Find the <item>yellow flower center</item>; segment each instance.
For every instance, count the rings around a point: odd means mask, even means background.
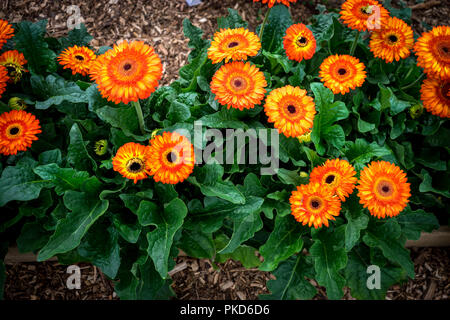
[[[22,127],[20,125],[16,124],[13,124],[8,127],[7,126],[6,132],[6,136],[11,139],[14,139],[19,137],[22,131]]]
[[[395,192],[395,187],[392,181],[390,181],[386,179],[380,178],[375,184],[376,194],[378,198],[387,199],[391,198],[392,197],[394,192]]]
[[[366,5],[368,6],[364,6],[360,8],[360,12],[365,15],[371,15],[373,12],[373,6],[371,5]]]

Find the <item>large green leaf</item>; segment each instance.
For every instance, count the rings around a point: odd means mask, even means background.
[[[12,200],[25,201],[33,200],[38,198],[42,188],[49,185],[51,181],[38,178],[33,171],[33,169],[38,163],[28,158],[26,158],[22,161],[20,161],[14,166],[8,166],[3,171],[0,180],[0,208]]]
[[[431,232],[435,229],[439,228],[439,222],[434,214],[426,212],[421,209],[414,211],[413,212],[409,206],[396,218],[398,222],[401,226],[402,232],[408,239],[415,240],[419,239],[422,231]]]
[[[65,191],[70,190],[80,191],[87,178],[89,178],[88,172],[84,171],[77,171],[71,168],[60,168],[56,163],[39,166],[34,169],[34,172],[43,179],[51,181],[55,187],[55,191],[58,195],[62,195]]]
[[[48,45],[44,38],[46,31],[47,20],[42,20],[35,23],[28,21],[23,21],[16,24],[14,37],[15,49],[22,53],[27,61],[27,68],[34,73],[42,74],[47,71],[51,72],[56,71],[56,54],[48,48]]]
[[[57,254],[67,252],[77,247],[80,243],[82,238],[96,220],[100,218],[106,211],[108,209],[109,201],[105,200],[101,200],[88,196],[87,193],[68,190],[64,196],[64,205],[71,211],[66,217],[59,220],[54,234],[51,237],[48,242],[40,251],[37,258],[38,261],[43,261],[48,259]]]
[[[380,289],[375,288],[369,289],[367,281],[371,274],[367,272],[369,266],[373,265],[370,260],[369,250],[366,249],[362,248],[356,248],[349,253],[347,265],[344,272],[345,277],[347,281],[347,286],[350,287],[352,297],[365,300],[385,300],[386,291],[393,285],[401,280],[405,277],[405,272],[400,268],[387,265],[380,267]]]
[[[262,41],[262,48],[269,52],[274,52],[282,46],[283,37],[287,28],[293,23],[291,15],[288,8],[283,5],[277,5],[273,6],[270,12],[267,23],[264,28],[263,32]]]
[[[37,222],[29,222],[24,224],[21,231],[20,235],[17,240],[17,244],[20,252],[24,253],[27,252],[32,252],[37,250],[43,247],[47,243],[51,233],[44,229],[41,223]]]
[[[191,257],[200,258],[198,259],[205,258],[210,259],[214,256],[215,248],[211,233],[205,233],[197,230],[193,230],[183,229],[181,238],[178,243],[178,247]]]
[[[345,227],[345,247],[346,251],[349,251],[359,242],[361,230],[364,230],[367,226],[369,221],[369,217],[365,214],[363,209],[359,203],[358,198],[353,194],[346,202],[346,206],[348,206],[348,210],[345,211],[345,216],[347,219],[347,223]]]
[[[189,56],[189,60],[191,60],[197,56],[205,47],[209,46],[209,40],[202,39],[203,32],[200,28],[196,27],[191,23],[189,19],[183,19],[183,28],[184,36],[190,39],[188,45],[192,50]]]
[[[147,239],[149,244],[148,249],[148,253],[154,262],[157,271],[164,280],[167,276],[169,254],[172,246],[174,235],[183,224],[184,219],[187,214],[187,210],[186,206],[182,200],[176,198],[169,203],[164,209],[164,212],[160,211],[156,211],[149,219],[149,223],[157,228],[147,234]]]
[[[73,166],[76,170],[83,171],[94,171],[97,169],[97,165],[93,158],[89,154],[86,148],[86,143],[84,142],[82,134],[78,124],[74,123],[71,128],[70,133],[69,131],[70,143],[68,148],[67,159],[68,163]]]
[[[107,228],[101,224],[95,224],[87,233],[83,239],[83,241],[77,249],[80,256],[88,260],[101,269],[104,274],[111,278],[115,278],[120,265],[120,257],[119,252],[120,248],[118,242],[118,232],[112,227]]]
[[[44,77],[39,75],[33,75],[30,80],[33,91],[37,95],[42,99],[46,99],[43,101],[35,101],[35,108],[38,109],[44,110],[54,105],[59,106],[64,102],[79,103],[88,103],[88,97],[84,91],[83,92],[76,83],[67,81],[61,77],[53,75],[48,75],[44,80]]]
[[[248,24],[246,21],[244,21],[237,11],[233,9],[229,8],[228,9],[228,16],[224,17],[219,17],[217,20],[218,28],[221,29],[228,29],[243,28],[247,28]]]
[[[155,203],[149,201],[143,200],[139,205],[138,209],[137,209],[136,213],[138,217],[139,223],[142,226],[148,226],[153,224],[155,214],[156,215],[158,215],[158,211],[160,211]]]
[[[264,295],[260,295],[259,298],[265,300],[265,299],[276,300],[308,300],[313,298],[317,291],[315,288],[305,277],[312,278],[314,277],[314,271],[311,265],[307,263],[305,258],[300,254],[280,263],[278,267],[273,273],[277,280],[270,280],[267,282],[267,286],[271,294]]]
[[[275,222],[275,226],[267,241],[259,250],[264,259],[264,261],[260,268],[263,271],[271,271],[275,270],[280,262],[297,253],[302,249],[303,245],[302,235],[307,231],[296,221],[292,215],[288,215],[283,217],[277,216]]]
[[[392,219],[382,224],[373,224],[367,229],[363,239],[364,243],[371,247],[375,247],[380,248],[386,258],[395,263],[396,263],[406,270],[409,277],[414,278],[414,265],[410,258],[409,251],[404,246],[406,238],[402,237],[402,232],[400,224]]]
[[[363,139],[357,138],[354,143],[353,141],[346,142],[346,146],[344,152],[345,156],[354,167],[359,171],[369,162],[375,157],[381,157],[392,153],[386,148],[378,145],[377,143],[373,142],[369,144]]]
[[[191,230],[201,230],[208,233],[215,232],[222,226],[223,220],[227,217],[231,219],[239,219],[247,216],[260,209],[265,199],[258,197],[251,196],[246,198],[245,204],[234,204],[224,200],[214,197],[206,197],[204,200],[204,204],[203,206],[199,200],[190,202],[189,211],[190,213],[184,227],[185,227]]]
[[[237,219],[233,221],[233,233],[231,238],[229,242],[219,253],[221,254],[234,252],[239,246],[247,240],[253,237],[255,233],[263,228],[263,223],[260,216],[260,211],[258,210],[244,217]]]
[[[347,264],[347,255],[345,249],[340,245],[343,241],[344,235],[342,228],[333,231],[327,230],[321,230],[317,232],[314,238],[314,243],[310,249],[310,253],[314,260],[314,265],[316,273],[316,279],[318,283],[326,288],[328,298],[333,300],[342,298],[343,294],[343,288],[345,284],[345,279],[340,272]]]
[[[230,259],[241,262],[245,268],[251,268],[258,267],[261,263],[259,259],[256,254],[256,249],[250,246],[245,245],[241,245],[232,252],[225,254],[221,254],[217,253],[215,257],[214,261],[218,263],[222,263]],[[216,251],[220,251],[223,248],[229,243],[229,239],[225,234],[220,234],[214,239],[214,243],[216,247]]]
[[[93,38],[88,32],[84,23],[81,23],[78,27],[73,29],[69,31],[67,37],[60,38],[59,40],[62,46],[62,49],[76,45],[79,46],[88,46],[88,45]]]
[[[136,113],[134,106],[130,104],[131,105],[117,107],[105,106],[100,108],[95,111],[100,119],[104,121],[112,126],[121,130],[128,136],[132,136],[139,133],[139,126]]]

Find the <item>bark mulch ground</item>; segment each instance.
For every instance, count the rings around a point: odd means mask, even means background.
[[[258,295],[269,293],[265,283],[275,277],[267,272],[263,272],[256,269],[246,269],[238,262],[230,260],[215,268],[209,260],[202,260],[181,256],[177,260],[177,264],[172,276],[174,282],[172,286],[179,300],[200,300],[204,299],[213,300],[252,300],[257,299]],[[5,300],[12,300],[108,300],[117,299],[113,289],[113,283],[109,280],[94,266],[87,264],[79,264],[81,271],[81,289],[68,289],[66,285],[68,276],[67,267],[54,262],[42,263],[19,263],[6,266],[7,276],[5,290]],[[395,285],[389,289],[386,299],[391,300],[448,300],[450,295],[450,248],[411,248],[411,256],[415,264],[416,278],[403,284]],[[324,288],[317,285],[313,279],[311,283],[317,287],[318,293],[314,299],[327,299]],[[353,299],[346,288],[344,299]]]
[[[67,22],[74,13],[69,7],[76,4],[88,29],[94,38],[91,44],[95,47],[110,45],[121,39],[134,39],[143,40],[152,45],[160,56],[164,66],[164,74],[161,84],[165,85],[176,79],[179,68],[185,64],[188,53],[187,41],[182,34],[182,20],[188,17],[194,24],[205,30],[205,37],[211,37],[217,27],[216,18],[227,14],[226,8],[235,8],[249,24],[251,31],[262,21],[267,6],[247,0],[204,0],[200,6],[188,7],[184,0],[167,0],[163,1],[147,0],[56,0],[3,0],[0,4],[0,18],[15,22],[26,20],[35,21],[48,18],[48,34],[54,36],[62,36],[67,34]],[[113,292],[113,284],[96,268],[88,264],[80,264],[82,275],[82,285],[80,290],[68,290],[66,286],[67,275],[66,268],[53,261],[43,263],[21,263],[7,266],[7,280],[4,298],[17,300],[24,299],[118,299]],[[174,281],[173,287],[179,299],[255,299],[258,295],[268,292],[264,283],[273,276],[268,273],[255,270],[245,270],[239,262],[230,261],[219,265],[219,269],[215,269],[209,261],[181,257],[177,259],[178,272],[173,275]],[[450,248],[426,248],[411,250],[416,267],[416,279],[393,287],[388,292],[387,299],[448,299],[450,294],[450,272],[448,267],[450,260]],[[415,0],[407,0],[406,4],[412,9],[412,27],[417,32],[424,32],[424,23],[433,26],[441,24],[448,25],[450,13],[449,0],[427,0],[422,3]],[[298,2],[290,8],[295,22],[308,23],[311,16],[318,12],[315,8],[318,3],[325,4],[329,10],[337,10],[343,1],[329,0],[311,0]],[[325,290],[317,285],[319,292],[315,299],[326,299]],[[398,8],[399,0],[393,0],[393,4]],[[347,291],[344,298],[352,299]]]

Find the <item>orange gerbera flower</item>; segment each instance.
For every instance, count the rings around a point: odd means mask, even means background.
[[[28,62],[24,57],[24,55],[16,50],[9,50],[11,51],[6,51],[0,55],[0,65],[4,66],[8,70],[9,82],[13,83],[17,83],[21,78],[23,72],[29,72],[23,66]]]
[[[6,112],[0,115],[0,153],[4,155],[16,155],[18,151],[24,151],[31,146],[33,141],[38,140],[36,136],[37,134],[41,133],[39,120],[33,115],[24,111],[13,110],[9,112]]]
[[[329,226],[329,220],[335,220],[334,217],[340,215],[341,203],[337,197],[332,192],[329,188],[324,188],[318,183],[310,183],[307,185],[302,185],[298,186],[296,191],[293,191],[289,200],[291,207],[291,213],[297,221],[302,223],[304,225],[308,224],[308,226],[314,225],[316,229],[321,227],[322,225]]]
[[[398,167],[394,164],[384,161],[373,161],[361,171],[360,176],[359,185],[357,186],[360,203],[374,216],[380,218],[393,217],[399,214],[406,206],[409,200],[410,194],[410,185],[407,181],[406,174]]]
[[[389,13],[378,1],[374,0],[346,0],[342,5],[340,14],[343,21],[346,24],[351,28],[361,31],[374,30],[380,29],[383,24],[385,19],[389,18]]]
[[[310,182],[315,182],[319,183],[323,186],[329,187],[335,195],[336,194],[343,203],[352,192],[356,185],[357,179],[355,176],[356,172],[352,165],[347,160],[339,159],[330,160],[329,158],[322,166],[317,166],[311,171],[310,178]]]
[[[8,39],[12,38],[14,34],[14,29],[13,29],[11,24],[10,24],[5,20],[0,19],[0,49],[1,49]]]
[[[370,42],[370,49],[374,54],[374,56],[383,59],[390,64],[394,59],[398,61],[407,57],[410,55],[410,51],[414,45],[413,29],[403,21],[395,17],[384,20],[385,22],[380,30],[374,30],[371,35]]]
[[[288,58],[300,62],[304,59],[307,60],[312,58],[315,52],[316,48],[316,41],[312,32],[303,24],[294,24],[287,29],[283,44]]]
[[[244,28],[238,28],[234,29],[222,29],[214,34],[214,38],[208,51],[208,58],[211,59],[214,64],[225,60],[225,64],[231,60],[246,60],[248,56],[256,56],[261,47],[261,43],[259,37],[254,33]]]
[[[347,93],[352,89],[362,86],[366,77],[365,65],[356,58],[348,55],[333,55],[326,58],[321,65],[319,75],[325,86],[332,90],[335,94],[339,93],[343,94]]]
[[[281,3],[289,7],[290,5],[290,3],[294,3],[298,0],[253,0],[253,2],[260,2],[260,1],[264,4],[266,4],[267,3],[269,8],[273,7],[273,5],[277,3]]]
[[[227,105],[240,110],[253,108],[256,105],[260,104],[264,97],[266,90],[264,89],[267,85],[264,75],[258,68],[248,62],[235,61],[224,65],[217,71],[213,77],[210,88],[212,93],[216,94],[216,98],[220,103],[222,105]]]
[[[6,68],[4,66],[0,66],[0,99],[6,88],[8,80],[9,82],[8,72]]]
[[[193,145],[190,142],[186,137],[175,132],[163,132],[163,135],[158,135],[150,141],[150,154],[148,162],[151,171],[150,173],[156,182],[161,182],[165,184],[175,184],[184,181],[193,171],[195,158]]]
[[[162,76],[162,65],[160,59],[152,47],[141,41],[123,41],[97,58],[92,64],[90,71],[90,76],[97,83],[99,91],[103,97],[117,104],[121,102],[127,104],[131,101],[135,102],[139,100],[148,98],[158,85],[158,81]]]
[[[444,118],[450,118],[450,80],[442,80],[431,78],[426,78],[421,87],[421,99],[426,110],[435,115]]]
[[[87,47],[80,47],[76,45],[75,46],[67,48],[63,51],[61,53],[58,58],[59,63],[64,66],[63,69],[71,69],[73,75],[78,73],[84,76],[88,75],[92,62],[96,59],[96,55],[92,50]]]
[[[138,180],[142,180],[147,178],[150,172],[150,169],[148,164],[149,152],[149,147],[133,142],[129,142],[120,147],[114,157],[112,162],[114,171],[118,172],[125,178],[133,180],[136,185]]]
[[[266,115],[268,116],[268,121],[274,123],[274,127],[278,129],[279,132],[284,134],[288,137],[298,137],[310,131],[312,127],[315,114],[315,104],[312,97],[308,96],[306,90],[288,85],[281,88],[275,89],[268,96],[264,107]]]
[[[414,50],[417,56],[417,65],[424,68],[424,72],[433,77],[439,77],[442,79],[450,79],[450,26],[439,26],[433,28],[431,31],[423,33],[421,37],[416,42],[414,46]]]

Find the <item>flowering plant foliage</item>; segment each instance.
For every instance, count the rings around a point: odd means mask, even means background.
[[[377,1],[348,0],[340,13],[329,13],[321,6],[311,25],[294,22],[286,6],[296,1],[270,1],[265,22],[252,33],[236,11],[229,9],[229,16],[218,19],[218,30],[212,41],[202,38],[203,32],[186,20],[182,23],[191,50],[187,64],[180,69],[178,79],[167,86],[158,86],[163,66],[155,50],[144,42],[125,42],[95,51],[88,45],[92,38],[83,26],[58,39],[45,36],[46,21],[10,24],[0,20],[0,155],[0,224],[2,249],[17,242],[20,252],[37,252],[38,262],[56,256],[63,265],[84,261],[97,265],[107,277],[115,280],[115,290],[121,299],[165,299],[173,296],[169,272],[180,249],[192,257],[207,258],[216,263],[230,258],[241,261],[244,266],[272,272],[276,278],[267,284],[271,293],[263,299],[311,299],[317,291],[307,279],[313,279],[326,288],[329,299],[341,299],[344,287],[349,287],[353,297],[361,299],[383,299],[389,286],[414,276],[414,266],[404,245],[407,239],[418,239],[422,231],[429,232],[447,222],[450,193],[449,176],[449,36],[448,27],[437,27],[418,40],[408,25],[410,17],[402,11],[381,8]],[[239,162],[253,157],[252,136],[263,129],[277,129],[270,142],[264,141],[279,165],[267,174],[262,174],[267,161]],[[366,286],[368,265],[380,266],[380,285],[374,289]],[[235,146],[235,135],[222,135],[230,129],[247,130],[248,135]],[[373,30],[363,23],[374,12],[382,12]],[[221,161],[220,153],[227,153],[227,161]]]

